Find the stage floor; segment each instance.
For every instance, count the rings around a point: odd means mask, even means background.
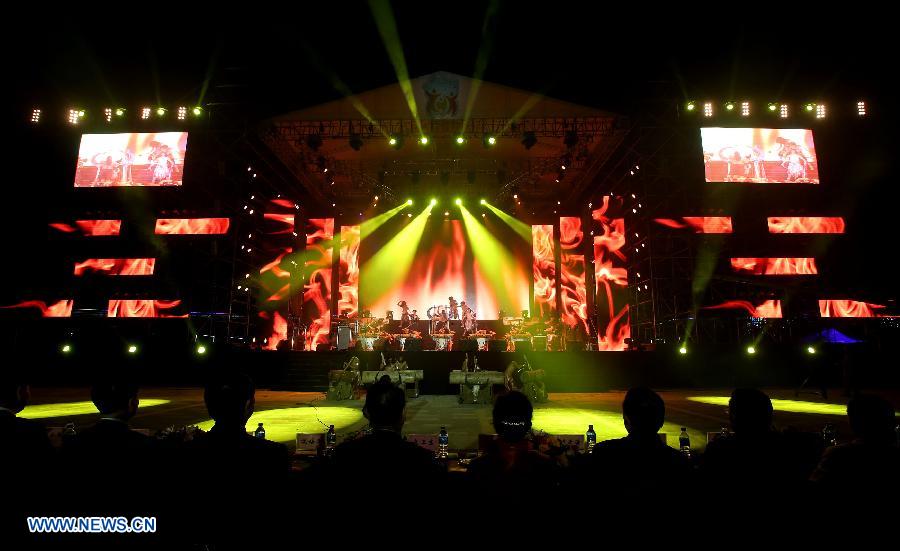
[[[295,433],[320,433],[333,423],[339,435],[361,429],[367,424],[361,413],[362,401],[327,402],[322,393],[261,390],[256,393],[256,412],[247,425],[249,431],[263,421],[269,439],[282,442],[293,448]],[[583,434],[592,423],[601,441],[626,435],[620,412],[624,391],[599,393],[551,393],[548,403],[535,405],[534,427],[552,434]],[[475,449],[479,433],[493,433],[490,406],[459,405],[455,395],[424,395],[409,401],[404,432],[408,434],[436,434],[444,424],[450,435],[450,448],[455,449]],[[669,434],[669,445],[676,445],[681,426],[687,427],[694,448],[702,450],[706,444],[706,433],[720,430],[721,425],[727,422],[727,399],[731,390],[660,391],[666,403],[667,416],[663,431]],[[780,428],[792,427],[805,431],[820,431],[825,423],[834,423],[842,440],[850,437],[850,431],[845,412],[846,399],[835,389],[826,401],[814,394],[803,394],[797,399],[792,390],[767,389],[775,408],[775,423]],[[197,424],[204,428],[211,426],[199,388],[156,388],[141,389],[141,409],[131,426],[155,431],[170,426]],[[55,388],[37,387],[32,389],[32,404],[22,414],[41,421],[48,426],[62,426],[71,421],[82,427],[95,422],[98,417],[90,401],[88,388]],[[881,393],[900,410],[900,392]]]

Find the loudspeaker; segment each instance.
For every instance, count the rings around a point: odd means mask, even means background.
[[[488,343],[488,351],[499,352],[506,351],[507,347],[507,343],[506,340],[489,340]]]

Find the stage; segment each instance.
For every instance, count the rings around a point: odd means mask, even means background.
[[[247,424],[248,430],[263,422],[269,439],[285,443],[293,449],[296,433],[320,433],[333,423],[339,436],[363,429],[367,423],[361,413],[362,399],[336,402],[325,401],[323,393],[278,391],[261,388],[256,392],[256,412]],[[621,415],[622,390],[599,393],[551,393],[549,402],[535,405],[534,427],[550,434],[584,434],[588,424],[593,424],[600,440],[625,436]],[[459,405],[454,395],[424,395],[408,401],[405,434],[436,434],[442,425],[448,428],[451,449],[476,449],[479,433],[492,434],[491,406]],[[681,426],[687,427],[693,448],[702,450],[706,443],[706,433],[718,431],[728,420],[726,409],[730,389],[660,391],[666,403],[666,423],[661,431],[669,435],[669,444],[674,445]],[[202,389],[150,387],[140,390],[141,408],[132,423],[132,427],[153,432],[169,426],[197,425],[207,430],[211,425],[202,399]],[[817,432],[827,423],[835,423],[840,438],[848,438],[850,431],[845,412],[846,399],[839,390],[833,390],[828,400],[807,393],[796,399],[792,389],[767,389],[775,409],[775,421],[778,428]],[[35,387],[32,392],[34,400],[24,414],[54,428],[73,421],[78,429],[85,427],[99,419],[89,399],[89,388]],[[895,391],[880,393],[900,409],[900,395]]]

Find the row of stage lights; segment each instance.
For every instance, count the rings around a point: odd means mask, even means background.
[[[131,356],[135,356],[139,354],[141,348],[135,343],[128,343],[124,349],[127,354]],[[59,349],[62,354],[67,355],[73,354],[75,351],[74,345],[69,342],[65,342],[61,344]],[[194,347],[194,352],[199,356],[205,356],[209,351],[207,344],[199,343]]]
[[[163,106],[155,107],[146,106],[139,109],[140,120],[163,119],[169,114],[169,110]],[[175,118],[180,121],[186,121],[190,116],[196,118],[201,116],[205,110],[199,106],[189,107],[180,105],[175,111]],[[123,120],[127,113],[127,109],[120,107],[108,107],[103,109],[102,119],[111,124],[115,120]],[[83,122],[87,117],[87,111],[80,108],[70,108],[66,113],[68,124],[75,126]],[[31,114],[30,122],[37,125],[41,122],[43,111],[39,108],[33,108]]]
[[[745,350],[746,354],[751,356],[756,354],[758,350],[754,345],[748,345]],[[813,346],[810,345],[805,347],[806,354],[810,355],[814,355],[817,353],[817,349]],[[688,353],[688,349],[686,345],[682,344],[678,349],[678,353],[682,355],[686,355]]]
[[[684,110],[688,113],[700,112],[701,106],[703,116],[707,118],[713,117],[718,106],[714,103],[709,101],[701,103],[690,101],[685,104]],[[738,114],[743,117],[749,117],[751,113],[751,103],[747,101],[738,102],[728,101],[720,106],[728,113]],[[769,113],[783,119],[789,118],[791,108],[788,103],[776,102],[769,102],[765,108]],[[826,119],[827,111],[826,105],[822,103],[810,103],[803,104],[802,110],[809,115],[819,119]],[[859,100],[856,104],[856,115],[863,118],[867,114],[866,103]]]
[[[388,137],[388,145],[397,150],[401,149],[404,144],[404,137],[401,135],[392,135]],[[497,137],[493,135],[487,134],[482,137],[482,143],[485,148],[491,148],[497,144]],[[417,140],[417,143],[423,147],[428,146],[431,142],[431,138],[425,135],[421,135]],[[462,135],[454,137],[454,143],[459,146],[463,146],[467,144],[469,139]],[[359,149],[357,146],[353,149]]]

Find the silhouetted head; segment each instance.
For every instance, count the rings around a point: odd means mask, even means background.
[[[127,420],[133,417],[137,412],[139,404],[138,393],[138,386],[134,381],[109,379],[96,382],[91,389],[91,399],[99,412],[105,416],[115,417],[122,420]]]
[[[222,373],[215,376],[207,383],[204,393],[204,398],[209,414],[216,422],[216,426],[244,426],[253,413],[255,402],[255,388],[252,380],[247,375],[240,373]]]
[[[517,442],[523,440],[531,430],[532,424],[533,407],[525,395],[516,391],[512,391],[497,397],[493,409],[493,425],[499,436],[508,442]]]
[[[27,404],[30,398],[30,390],[28,384],[22,380],[12,377],[3,377],[0,381],[0,407],[8,409],[15,413],[21,412]]]
[[[368,420],[372,428],[376,428],[400,431],[405,421],[405,411],[406,399],[404,391],[392,383],[389,376],[385,375],[378,381],[368,388],[363,413]]]
[[[729,401],[729,414],[732,427],[735,434],[748,433],[763,433],[771,430],[773,421],[773,407],[771,401],[767,395],[759,390],[751,388],[742,388],[734,390]]]
[[[860,394],[850,400],[847,407],[847,412],[852,430],[856,437],[871,443],[892,443],[896,437],[894,431],[896,424],[896,419],[894,410],[890,403],[880,397],[872,395]]]
[[[664,402],[658,394],[649,388],[639,387],[631,389],[627,392],[622,404],[624,424],[628,433],[635,436],[654,435],[659,431],[663,424],[665,415],[665,409]]]

